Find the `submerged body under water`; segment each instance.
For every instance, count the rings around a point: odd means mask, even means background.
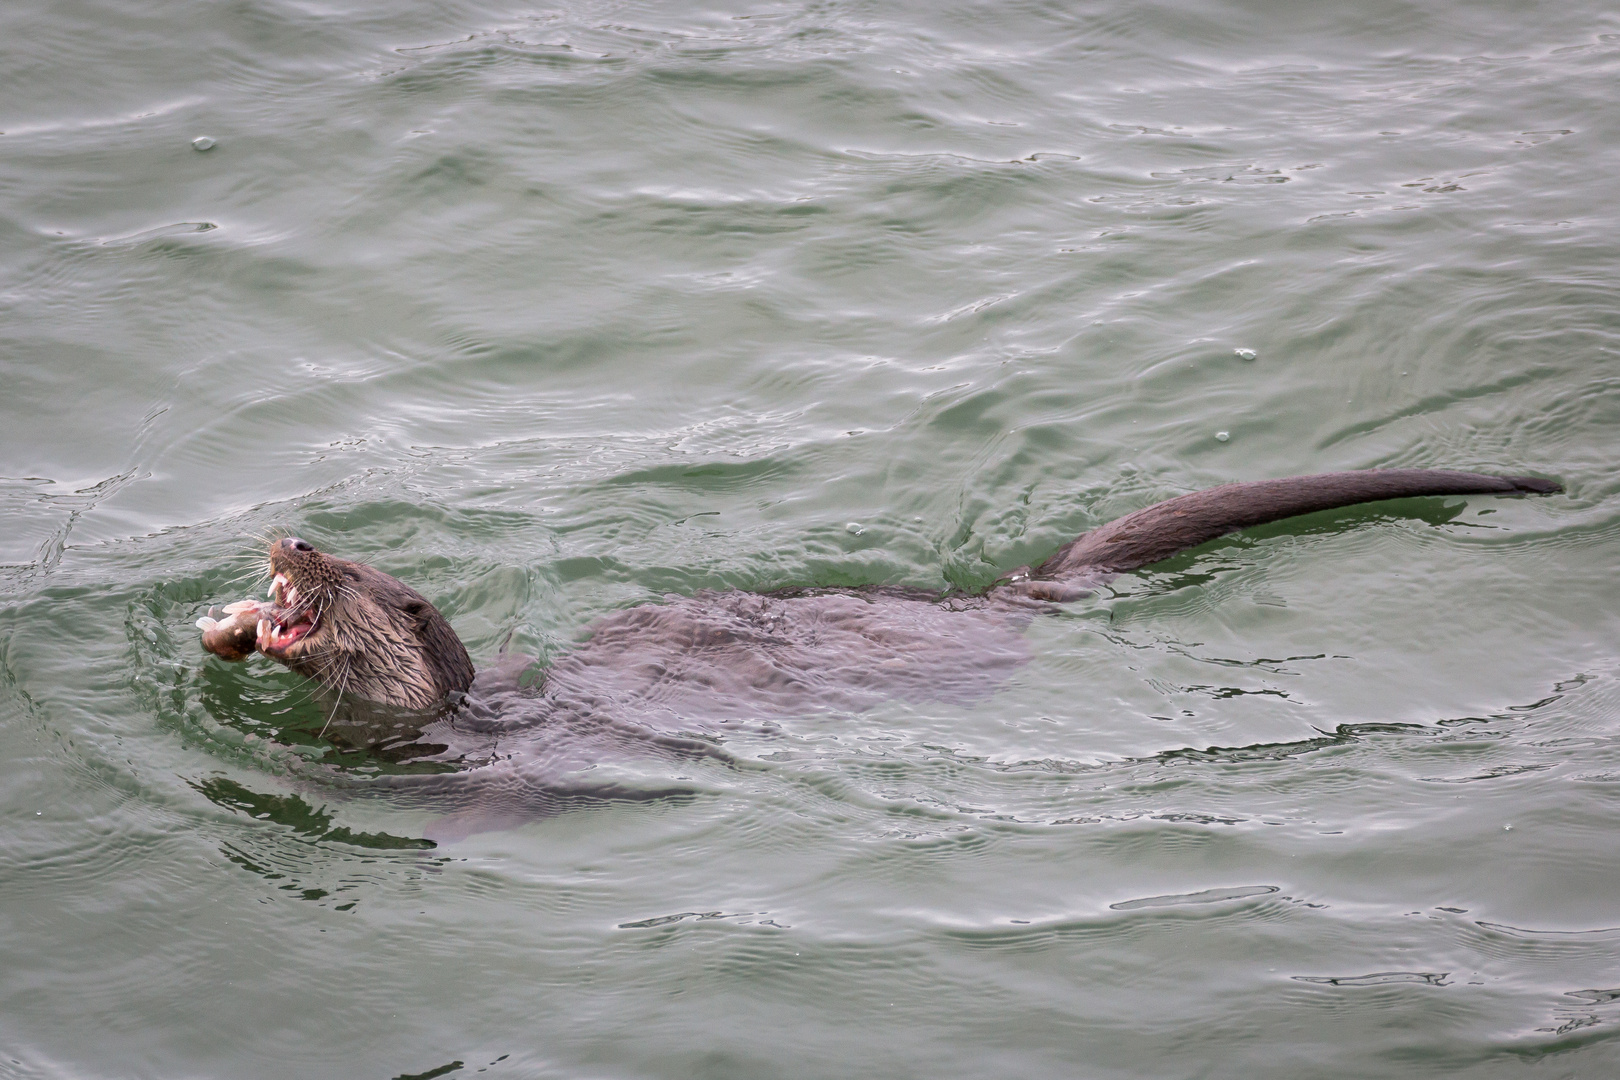
[[[531,657],[507,653],[479,671],[470,689],[446,710],[407,710],[323,691],[331,717],[324,736],[397,763],[442,765],[444,773],[378,776],[362,785],[431,806],[448,816],[427,831],[430,839],[444,840],[511,825],[594,800],[665,798],[690,793],[689,785],[628,786],[591,775],[601,765],[638,757],[732,761],[716,737],[741,725],[758,728],[817,712],[858,714],[889,700],[965,705],[985,699],[1032,656],[1023,631],[1045,602],[1003,597],[941,597],[918,590],[868,589],[794,589],[765,594],[709,591],[616,612],[590,625],[586,641],[542,670]]]

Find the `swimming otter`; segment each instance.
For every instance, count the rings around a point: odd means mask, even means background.
[[[338,691],[383,704],[427,710],[471,686],[475,670],[464,646],[441,614],[430,602],[395,578],[366,565],[324,554],[302,539],[287,537],[270,545],[271,604],[244,601],[226,606],[227,620],[199,619],[206,649],[228,660],[245,659],[244,644],[250,632],[258,652]]]
[[[542,691],[550,708],[576,715],[621,716],[628,706],[643,720],[653,713],[669,718],[757,716],[815,706],[861,709],[883,696],[970,699],[1024,657],[1021,631],[1036,608],[1085,595],[1110,576],[1143,567],[1235,530],[1293,516],[1378,500],[1431,495],[1554,493],[1563,490],[1556,481],[1437,470],[1393,469],[1335,473],[1231,484],[1161,502],[1082,535],[1035,568],[1019,567],[978,595],[944,595],[884,587],[787,589],[771,593],[711,592],[619,612],[599,620],[585,644],[550,667]],[[206,649],[232,661],[255,650],[343,695],[407,709],[431,710],[468,692],[475,678],[468,653],[438,609],[408,586],[368,566],[322,553],[302,539],[284,538],[270,545],[271,604],[246,601],[226,607],[227,620],[200,619]]]

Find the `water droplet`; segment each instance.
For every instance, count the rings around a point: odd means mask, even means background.
[[[206,151],[212,148],[217,144],[214,138],[206,136],[200,136],[192,140],[191,144],[196,151]]]
[[[1235,348],[1234,355],[1243,360],[1248,361],[1256,359],[1257,355],[1255,350],[1247,348]]]
[[[1215,439],[1219,442],[1226,443],[1230,438],[1230,433],[1226,431],[1218,431],[1215,435]]]
[[[846,524],[845,528],[847,532],[853,535],[859,535],[864,532],[864,528],[860,523],[852,521]]]

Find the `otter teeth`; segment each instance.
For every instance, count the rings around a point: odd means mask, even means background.
[[[276,599],[278,591],[287,587],[290,583],[286,575],[282,573],[277,573],[274,578],[268,590],[267,595],[272,599]]]
[[[299,627],[289,628],[279,621],[264,619],[258,623],[258,636],[268,642],[268,648],[279,649],[297,640]]]

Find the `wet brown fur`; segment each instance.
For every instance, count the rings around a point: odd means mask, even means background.
[[[334,688],[340,695],[352,695],[385,704],[417,709],[428,709],[469,688],[475,671],[465,648],[441,613],[418,593],[391,576],[363,564],[327,555],[290,536],[271,545],[270,562],[273,573],[284,574],[297,590],[299,614],[305,609],[315,619],[315,629],[280,653],[262,650],[294,671]]]
[[[927,597],[883,589],[793,590],[774,594],[706,593],[662,605],[646,605],[604,618],[587,644],[559,661],[547,675],[546,692],[555,707],[589,712],[614,701],[678,715],[756,712],[779,696],[785,709],[813,694],[820,703],[860,708],[870,695],[904,688],[939,697],[972,696],[976,677],[994,678],[1022,661],[1021,627],[1042,602],[1076,599],[1113,574],[1134,570],[1241,528],[1307,513],[1378,500],[1427,495],[1549,493],[1563,490],[1555,481],[1436,470],[1371,470],[1232,484],[1168,500],[1115,521],[1071,541],[1036,569],[1016,569],[979,597]],[[274,609],[287,624],[312,616],[316,628],[283,650],[259,647],[273,659],[346,695],[413,709],[430,709],[470,687],[475,674],[467,652],[443,616],[424,597],[384,572],[317,551],[302,540],[283,538],[270,547],[270,566],[296,586],[296,605]]]

